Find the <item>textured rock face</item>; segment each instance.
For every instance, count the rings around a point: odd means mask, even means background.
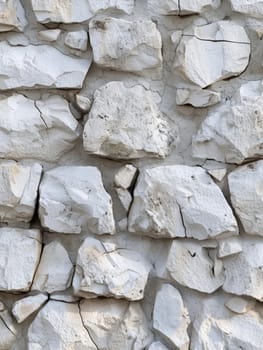
[[[0,32],[5,32],[10,30],[14,30],[23,31],[23,30],[27,24],[27,21],[25,15],[24,10],[19,0],[1,0],[0,5],[1,16],[0,17]]]
[[[0,301],[0,349],[2,350],[6,350],[11,348],[16,339],[17,333],[16,325],[9,312],[6,306],[3,302]]]
[[[12,313],[15,318],[19,324],[20,323],[24,321],[24,320],[36,311],[48,300],[48,296],[43,294],[39,294],[37,295],[31,296],[21,299],[14,304],[12,309]]]
[[[232,9],[237,12],[253,17],[257,18],[262,19],[263,15],[263,5],[262,1],[254,0],[245,1],[243,0],[232,0],[230,1]]]
[[[161,1],[155,0],[148,0],[148,6],[153,10],[163,15],[186,15],[200,13],[207,9],[214,8],[218,8],[220,4],[220,0],[200,0],[196,1],[186,0],[165,0]]]
[[[203,88],[223,79],[238,75],[244,71],[248,64],[250,52],[250,41],[243,27],[229,21],[221,21],[202,26],[197,26],[185,31],[183,34],[176,52],[176,56],[174,64],[174,69],[179,71],[189,80]]]
[[[79,250],[77,260],[77,266],[73,282],[73,286],[76,294],[84,297],[91,298],[98,296],[102,296],[120,298],[124,298],[130,300],[141,300],[144,295],[144,291],[151,265],[139,254],[131,250],[118,248],[115,244],[107,243],[91,238],[86,238]]]
[[[179,105],[186,105],[188,104],[198,108],[199,107],[205,107],[213,105],[218,103],[221,99],[221,97],[219,93],[210,90],[194,89],[185,88],[181,88],[176,90],[176,103]]]
[[[59,167],[51,170],[45,173],[42,181],[40,187],[39,215],[42,225],[50,231],[65,233],[73,233],[77,234],[86,231],[98,234],[113,234],[115,229],[112,207],[111,197],[106,191],[103,185],[101,175],[98,169],[94,167],[68,166],[70,167]]]
[[[129,215],[129,231],[134,232],[138,232],[158,238],[169,237],[192,237],[198,239],[204,239],[224,234],[229,235],[233,235],[237,234],[237,224],[232,212],[221,191],[206,172],[202,168],[177,165],[171,166],[158,167],[142,171],[139,177],[134,193],[134,198]]]
[[[93,51],[94,61],[99,65],[106,68],[110,68],[115,70],[128,71],[144,74],[146,70],[160,68],[162,64],[162,58],[161,51],[162,43],[160,34],[154,22],[147,20],[139,20],[129,21],[121,19],[106,17],[107,18],[96,19],[91,21],[89,27],[90,40]]]
[[[94,101],[87,121],[84,130],[84,149],[89,153],[118,159],[119,158],[127,159],[149,157],[165,157],[169,152],[169,146],[172,141],[172,134],[169,128],[168,122],[164,119],[153,98],[153,95],[142,86],[138,85],[129,88],[122,82],[112,82],[105,85],[96,91],[94,97]]]
[[[28,291],[32,283],[35,271],[39,261],[41,250],[41,238],[39,230],[35,230],[33,229],[29,230],[9,228],[0,228],[0,257],[1,255],[0,264],[0,290],[2,291],[17,292]]]

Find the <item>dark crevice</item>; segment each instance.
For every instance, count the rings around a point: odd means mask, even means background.
[[[85,326],[82,316],[81,312],[80,303],[78,303],[79,314],[80,316],[83,327],[85,328],[90,338],[90,339],[95,346],[97,350],[99,350],[99,348],[93,339],[88,328],[88,327]]]
[[[228,43],[241,44],[250,45],[250,42],[245,42],[235,41],[220,39],[216,40],[215,38],[215,40],[206,38],[201,38],[193,34],[182,34],[182,36],[191,37],[193,37],[201,41],[216,42],[224,42]]]
[[[0,314],[0,318],[3,323],[8,330],[15,336],[17,335],[14,331],[13,332],[11,328],[10,330],[10,328],[2,316]]]
[[[48,127],[44,118],[41,111],[37,105],[36,101],[34,101],[35,108],[38,110],[40,117],[44,124],[46,128],[47,130],[48,128]]]

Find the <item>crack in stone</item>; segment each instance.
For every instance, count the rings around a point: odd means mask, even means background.
[[[95,346],[97,350],[99,350],[99,348],[96,343],[93,339],[88,328],[88,327],[85,326],[82,316],[81,312],[80,303],[76,304],[78,305],[79,313],[83,327],[85,328],[90,338],[90,339]]]
[[[0,318],[3,323],[10,332],[15,336],[18,335],[11,330],[13,329],[10,329],[10,328],[7,324],[3,317],[0,315]]]
[[[39,114],[40,117],[44,124],[46,128],[47,130],[48,128],[48,127],[42,113],[40,109],[37,105],[36,101],[34,101],[35,108],[38,110]]]
[[[250,45],[250,42],[233,41],[230,40],[218,39],[219,40],[215,39],[216,40],[205,38],[201,38],[193,34],[182,34],[182,36],[189,37],[193,37],[201,41],[216,42],[214,43],[219,42],[232,43],[237,44],[241,44]]]

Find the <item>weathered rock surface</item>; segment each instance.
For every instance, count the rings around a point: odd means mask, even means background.
[[[261,81],[251,81],[241,86],[230,102],[225,104],[209,114],[207,118],[202,123],[197,133],[193,138],[192,146],[194,157],[200,158],[213,159],[220,161],[239,164],[248,159],[263,156],[263,150],[262,143],[263,135],[262,112],[263,104],[262,85]]]
[[[0,349],[3,350],[9,350],[16,339],[17,333],[17,331],[15,323],[5,304],[1,301],[0,302]]]
[[[218,241],[218,257],[221,258],[231,255],[240,253],[242,250],[242,244],[240,238],[236,237],[230,237]]]
[[[64,167],[58,167],[44,173],[43,179],[40,186],[39,215],[42,226],[51,231],[63,233],[73,233],[78,234],[84,231],[91,232],[97,234],[113,234],[115,230],[115,225],[113,215],[111,198],[104,188],[100,171],[96,167],[82,166],[66,166]]]
[[[154,100],[152,93],[139,84],[132,87],[126,87],[124,82],[111,82],[96,90],[94,97],[94,101],[89,114],[88,120],[85,125],[83,137],[84,139],[84,149],[89,153],[112,158],[120,159],[125,159],[149,157],[164,157],[168,155],[173,138],[168,122],[162,115]]]
[[[251,234],[263,236],[263,165],[263,160],[255,162],[239,167],[231,173],[229,174],[228,179],[231,198],[231,201],[236,213],[241,221],[244,228],[247,234]]]
[[[17,292],[29,291],[39,260],[41,251],[41,238],[40,231],[36,229],[27,230],[23,229],[7,228],[0,228],[0,291]]]
[[[32,165],[23,165],[14,161],[0,161],[0,221],[5,222],[30,222],[34,213],[40,179],[42,171],[41,165],[36,163]]]
[[[127,14],[131,14],[133,9],[134,4],[134,0],[66,0],[53,1],[51,0],[31,0],[32,6],[38,22],[45,23],[53,22],[64,23],[80,23],[86,21],[92,17],[97,13],[104,10],[108,10],[113,9],[118,10]]]
[[[225,306],[232,311],[239,314],[245,313],[251,309],[252,309],[255,304],[253,301],[247,300],[243,298],[239,297],[234,297],[230,299],[225,303]]]
[[[118,247],[112,243],[107,243],[91,238],[86,238],[78,252],[77,263],[76,269],[73,281],[73,287],[76,294],[84,297],[91,298],[98,296],[102,296],[120,298],[124,298],[130,300],[141,300],[144,295],[144,289],[147,282],[148,276],[151,266],[140,254],[135,251]]]
[[[132,185],[135,180],[135,177],[137,173],[137,168],[131,164],[126,164],[125,166],[121,167],[115,175],[114,180],[114,185],[117,187],[124,188],[122,189],[127,189]]]
[[[196,1],[186,0],[161,0],[163,1],[155,0],[148,0],[148,5],[150,9],[163,15],[179,15],[183,16],[184,15],[195,14],[200,13],[206,10],[219,8],[220,4],[220,0],[200,0]]]
[[[31,289],[50,293],[62,291],[70,287],[73,273],[73,266],[71,261],[65,248],[57,241],[53,241],[45,246],[42,253],[40,262],[35,275],[33,284]]]
[[[238,233],[237,224],[232,212],[221,191],[208,174],[200,167],[193,167],[181,165],[176,165],[172,166],[164,166],[143,170],[140,173],[134,193],[134,198],[129,215],[129,232],[139,232],[156,238],[171,237],[192,237],[198,239],[204,239],[221,235],[234,235]]]
[[[179,105],[188,105],[188,104],[194,107],[198,108],[210,106],[216,104],[221,101],[221,94],[210,90],[197,89],[185,88],[180,88],[176,90],[176,103]]]
[[[128,212],[131,204],[132,202],[132,197],[131,193],[127,190],[122,188],[115,188],[116,192],[119,199],[126,212]]]
[[[201,26],[196,26],[188,30],[184,31],[179,45],[176,51],[176,56],[174,64],[174,69],[180,72],[186,78],[203,88],[208,86],[220,80],[239,75],[245,70],[249,62],[250,50],[250,41],[243,27],[231,21],[220,21]]]
[[[189,337],[187,333],[187,329],[190,323],[190,320],[187,309],[184,306],[183,301],[181,295],[178,290],[169,284],[163,284],[157,293],[154,306],[153,315],[153,328],[159,333],[174,347],[181,350],[189,348]]]
[[[53,162],[57,161],[63,154],[72,149],[79,135],[79,127],[77,122],[69,110],[68,102],[60,96],[47,97],[42,100],[35,101],[27,98],[20,94],[16,94],[0,100],[0,109],[2,112],[0,116],[0,157],[19,160],[25,158],[30,158]]]
[[[39,38],[45,41],[50,42],[56,41],[61,33],[61,30],[59,29],[51,29],[49,30],[43,30],[38,32],[38,34]]]
[[[135,350],[144,349],[152,342],[152,334],[150,330],[145,316],[139,303],[134,302],[132,303],[122,300],[117,301],[113,299],[96,299],[98,300],[85,301],[80,304],[80,311],[82,316],[83,322],[95,344],[97,345],[97,349],[104,350]]]
[[[0,21],[0,32],[5,32],[10,30],[14,30],[23,31],[23,30],[27,24],[27,21],[25,15],[24,9],[21,4],[20,0],[1,0],[0,5],[0,14],[1,12]]]
[[[97,348],[92,341],[87,330],[85,329],[79,312],[79,308],[77,304],[72,304],[54,301],[49,301],[40,311],[30,326],[28,331],[27,340],[27,350],[50,349],[68,350],[70,349],[75,350],[79,349],[84,350],[97,350]]]
[[[136,20],[130,21],[121,19],[106,17],[107,18],[95,19],[90,22],[89,29],[90,40],[93,51],[94,60],[98,65],[120,71],[130,71],[143,74],[150,69],[162,68],[162,56],[161,52],[162,44],[161,36],[157,28],[155,23],[149,20]]]
[[[230,0],[231,6],[233,10],[233,11],[241,13],[246,15],[249,16],[261,19],[263,18],[263,5],[262,1],[258,0],[247,0],[249,1],[241,0]]]
[[[57,88],[81,88],[85,77],[91,64],[91,58],[89,55],[85,58],[74,58],[64,54],[54,47],[46,45],[33,45],[13,47],[3,40],[0,44],[0,55],[1,59],[0,70],[0,90],[20,88],[44,87]]]
[[[156,342],[152,343],[148,349],[149,350],[169,350],[165,345],[158,341],[159,342]]]
[[[48,300],[48,296],[44,294],[37,294],[39,295],[29,296],[19,300],[14,304],[12,309],[12,313],[18,323],[22,322],[32,314],[35,312]]]
[[[171,246],[167,260],[166,266],[171,278],[183,286],[205,293],[212,293],[223,285],[225,279],[223,271],[216,274],[213,261],[209,255],[209,250],[203,247],[197,241],[183,240],[174,240]]]
[[[82,51],[86,51],[87,50],[88,40],[88,36],[86,31],[85,30],[81,30],[81,31],[68,32],[65,38],[65,43],[68,47]]]

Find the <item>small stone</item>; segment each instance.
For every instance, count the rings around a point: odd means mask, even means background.
[[[80,94],[76,94],[76,103],[80,110],[84,112],[88,112],[90,110],[91,106],[91,102],[89,98],[85,96]]]
[[[40,309],[43,304],[48,300],[48,296],[43,294],[37,294],[39,295],[30,296],[26,297],[15,302],[12,309],[12,313],[18,323],[22,322],[26,319],[32,314],[39,309]]]
[[[71,32],[67,33],[66,37],[65,38],[65,43],[68,47],[82,51],[86,51],[87,50],[88,40],[88,36],[86,31],[85,30],[81,30],[79,31]]]
[[[129,191],[122,188],[115,188],[118,197],[122,205],[126,212],[128,212],[131,204],[132,202],[132,197]]]
[[[212,169],[208,170],[208,173],[216,180],[220,182],[222,181],[225,176],[227,171],[226,168],[222,168],[224,169]]]
[[[223,258],[231,255],[240,253],[242,250],[242,245],[240,239],[236,237],[230,237],[220,240],[219,239],[218,256],[218,257]]]
[[[40,39],[45,40],[43,41],[53,42],[57,40],[60,35],[62,31],[59,29],[49,29],[51,30],[47,30],[39,31],[38,35]]]
[[[121,167],[115,175],[114,180],[114,184],[116,187],[120,187],[124,189],[128,189],[133,183],[135,179],[135,177],[137,173],[137,168],[134,166],[130,164],[126,164],[125,166]]]
[[[12,348],[12,344],[15,342],[17,335],[17,330],[16,325],[14,321],[5,304],[0,301],[1,305],[0,316],[0,349],[3,350],[8,350]]]
[[[27,22],[22,4],[19,0],[1,0],[0,3],[0,10],[1,14],[0,21],[0,32],[4,32],[12,30],[17,30],[21,32],[23,31],[27,24]]]
[[[252,309],[255,304],[255,302],[246,300],[246,299],[239,297],[234,297],[230,299],[225,303],[225,306],[232,311],[236,313],[241,314],[245,313],[251,309]]]
[[[185,88],[179,88],[176,92],[176,103],[179,105],[186,105],[188,104],[194,107],[206,107],[217,104],[221,101],[221,94],[210,90],[197,89]]]
[[[73,293],[72,288],[71,288],[66,291],[59,292],[55,292],[53,293],[49,296],[50,300],[63,301],[61,302],[71,303],[75,303],[80,301],[80,297],[78,297],[72,294]]]

